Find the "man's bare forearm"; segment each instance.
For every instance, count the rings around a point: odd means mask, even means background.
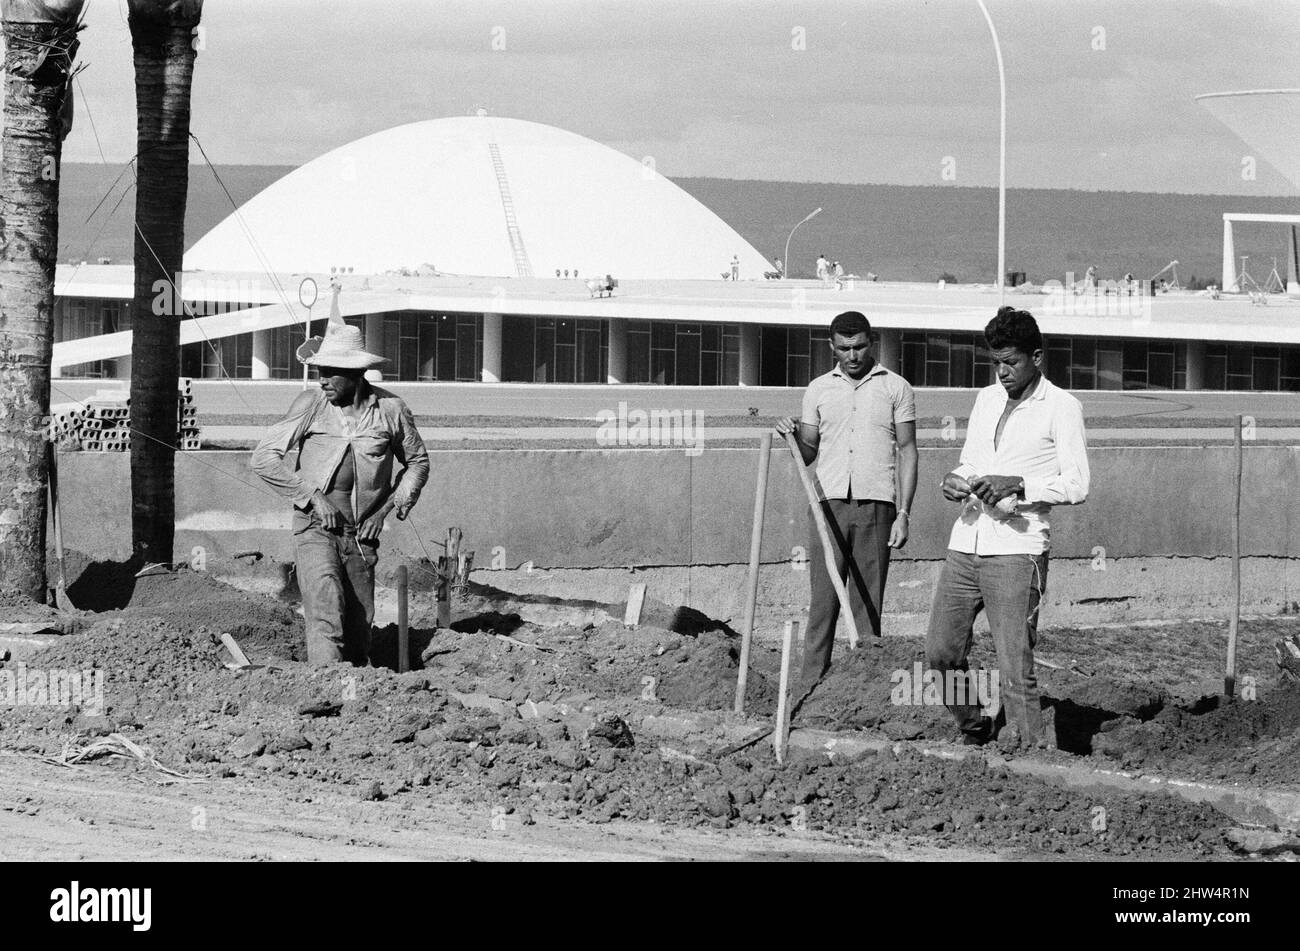
[[[914,498],[916,488],[918,472],[918,452],[914,443],[911,447],[905,448],[900,452],[900,510],[910,512]]]
[[[802,429],[805,424],[800,423],[793,433],[795,439],[805,466],[811,466],[816,459],[818,454],[818,447],[815,445],[810,445],[805,439],[803,435]]]

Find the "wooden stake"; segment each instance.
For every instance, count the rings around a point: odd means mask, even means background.
[[[762,433],[759,447],[757,477],[752,528],[750,553],[738,677],[733,707],[735,714],[743,713],[757,598],[768,474],[772,442],[772,432]]]
[[[437,592],[437,604],[438,626],[442,628],[451,628],[451,612],[450,607],[451,591],[456,573],[460,563],[460,545],[463,533],[460,528],[453,527],[448,529],[445,553],[439,558]]]
[[[224,632],[220,634],[220,639],[230,653],[234,661],[234,668],[245,668],[251,666],[251,662],[235,639],[228,633]]]
[[[789,733],[789,685],[794,638],[799,622],[787,621],[784,628],[778,704],[774,734],[774,751],[778,763],[784,763]]]
[[[841,615],[845,620],[849,634],[850,649],[856,649],[859,637],[845,586],[836,568],[830,532],[816,491],[793,434],[789,432],[783,436],[794,458],[796,468],[810,505],[822,546],[825,564],[840,603]]]
[[[66,575],[60,500],[57,483],[57,449],[52,442],[47,444],[47,469],[48,499],[51,512],[52,524],[56,550],[57,568],[55,591],[56,607],[61,611],[71,611],[75,609],[66,591]]]
[[[624,620],[624,626],[634,628],[639,624],[646,592],[646,586],[643,582],[630,585]]]
[[[399,565],[397,580],[398,613],[397,670],[404,673],[408,671],[410,658],[408,614],[408,569],[406,565]]]
[[[1243,474],[1243,417],[1238,415],[1235,422],[1234,439],[1235,468],[1234,475],[1234,495],[1232,515],[1232,611],[1230,619],[1224,690],[1226,696],[1231,698],[1235,692],[1237,644],[1241,604],[1241,585],[1240,568],[1241,530],[1240,523],[1242,478]]]

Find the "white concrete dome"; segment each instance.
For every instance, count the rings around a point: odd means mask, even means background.
[[[1300,89],[1263,89],[1203,94],[1195,97],[1207,110],[1257,152],[1291,183],[1300,189]]]
[[[619,278],[718,278],[738,255],[742,280],[758,278],[773,265],[709,209],[645,164],[587,138],[549,126],[522,120],[480,116],[442,118],[403,125],[356,140],[311,161],[261,192],[199,240],[185,256],[186,269],[233,271],[319,272],[335,265],[370,274],[431,264],[442,274],[554,277],[556,269],[577,269],[582,278],[609,273]]]

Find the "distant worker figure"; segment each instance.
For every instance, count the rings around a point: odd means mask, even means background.
[[[844,271],[842,265],[837,261],[833,262],[832,271],[834,278],[838,279],[842,279],[844,275]]]
[[[251,456],[250,466],[263,481],[294,504],[292,527],[297,575],[305,618],[308,664],[321,665],[345,661],[367,667],[374,608],[374,567],[378,559],[379,536],[390,511],[403,520],[416,502],[428,478],[430,460],[407,404],[388,391],[371,385],[364,371],[389,361],[364,350],[361,329],[348,325],[330,326],[317,352],[303,361],[319,368],[320,389],[301,391],[282,420],[272,425]],[[291,469],[284,458],[291,450],[298,455]],[[394,459],[403,467],[394,483]]]
[[[823,281],[827,280],[829,268],[829,262],[823,253],[820,253],[816,261],[816,277]]]
[[[730,265],[731,275],[731,279],[733,282],[738,281],[739,275],[740,261],[738,255],[733,255],[733,257]]]
[[[1033,658],[1041,601],[1046,589],[1050,532],[1048,518],[1052,505],[1084,503],[1091,485],[1081,402],[1049,381],[1042,372],[1043,338],[1033,315],[1004,305],[983,331],[999,381],[980,389],[972,409],[959,465],[940,484],[945,498],[963,504],[949,538],[947,556],[936,585],[926,640],[927,661],[943,686],[944,699],[967,745],[982,745],[997,737],[1000,746],[1036,745],[1046,739]],[[974,620],[982,609],[988,621],[999,664],[996,697],[1007,725],[999,738],[996,721],[980,712],[981,699],[973,699],[968,680],[952,674],[966,671]]]
[[[856,627],[863,636],[880,636],[883,599],[891,549],[901,549],[908,540],[910,508],[916,485],[918,454],[915,439],[915,399],[912,387],[899,375],[886,369],[874,359],[871,326],[863,314],[852,310],[835,316],[831,324],[831,350],[837,366],[810,382],[803,398],[801,419],[786,418],[776,421],[777,433],[794,433],[805,465],[816,463],[823,499],[820,504],[834,541],[833,559],[848,590]],[[811,598],[798,696],[806,696],[830,667],[840,603],[825,566],[819,535],[814,529],[808,548]]]
[[[1085,291],[1091,291],[1096,289],[1096,269],[1095,265],[1090,265],[1085,272],[1084,283],[1084,287]]]
[[[784,265],[781,257],[774,258],[775,271],[778,276],[784,278]]]

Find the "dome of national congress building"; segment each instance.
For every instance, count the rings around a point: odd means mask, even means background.
[[[584,277],[717,279],[737,255],[742,279],[758,278],[773,265],[712,211],[643,162],[579,135],[541,123],[481,115],[414,122],[363,137],[314,159],[259,193],[197,242],[184,257],[187,270],[318,272],[338,265],[366,275],[431,265],[442,274],[553,278],[557,269]]]

